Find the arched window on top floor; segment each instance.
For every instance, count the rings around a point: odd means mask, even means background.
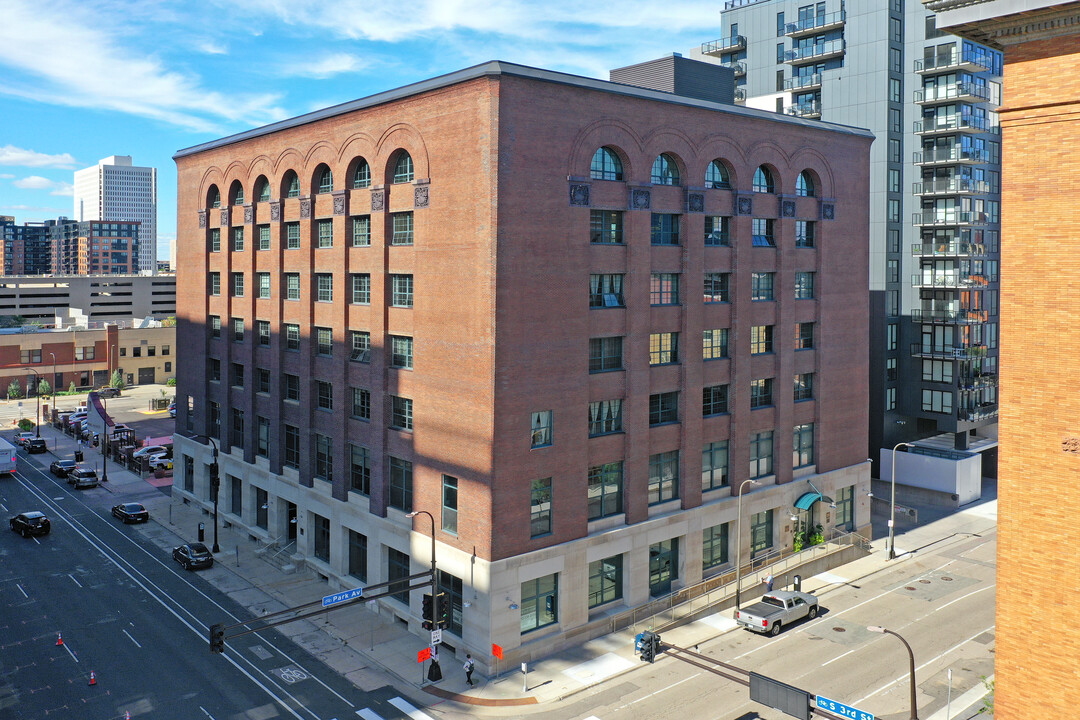
[[[661,153],[654,161],[651,173],[651,183],[658,185],[680,185],[680,175],[677,163],[672,156],[666,153]]]
[[[406,150],[400,150],[397,156],[394,169],[393,183],[411,183],[414,179],[414,170],[412,158]]]
[[[705,181],[706,188],[717,189],[731,189],[729,170],[722,160],[717,159],[710,162],[706,170]]]
[[[292,170],[289,170],[284,177],[283,186],[284,190],[283,195],[287,198],[295,198],[300,196],[300,189],[299,180],[296,172]]]
[[[590,174],[591,178],[595,180],[623,181],[623,165],[616,152],[607,146],[598,148],[591,161]]]
[[[209,189],[207,199],[207,205],[211,208],[221,208],[221,199],[220,192],[215,184]]]
[[[245,196],[244,189],[241,182],[239,180],[235,180],[232,184],[230,192],[232,199],[232,205],[242,206],[245,202]]]
[[[798,175],[796,186],[796,192],[797,196],[806,197],[816,197],[816,188],[812,174],[805,170]]]
[[[333,175],[331,169],[327,166],[323,165],[321,170],[317,174],[317,193],[322,194],[331,193],[333,190]]]
[[[772,172],[765,166],[759,166],[755,172],[753,182],[753,191],[760,193],[775,193],[775,186]]]
[[[357,161],[352,180],[352,188],[357,189],[368,188],[371,184],[371,173],[369,165],[365,158],[361,158]]]
[[[259,176],[255,184],[255,196],[256,202],[266,202],[271,200],[271,190],[270,185],[265,176]]]

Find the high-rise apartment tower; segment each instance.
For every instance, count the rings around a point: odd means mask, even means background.
[[[139,255],[136,270],[141,273],[152,274],[156,272],[157,232],[157,168],[132,166],[132,156],[110,156],[99,161],[97,165],[76,171],[74,175],[74,219],[78,221],[139,222]]]

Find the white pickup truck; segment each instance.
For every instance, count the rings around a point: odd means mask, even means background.
[[[805,617],[811,619],[817,616],[819,608],[817,598],[811,594],[795,591],[777,591],[763,596],[757,603],[736,611],[734,617],[738,624],[754,632],[775,636],[780,632],[781,628]]]

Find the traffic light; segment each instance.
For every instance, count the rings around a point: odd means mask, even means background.
[[[210,649],[212,653],[224,653],[224,625],[219,623],[210,626],[210,636],[209,634]]]
[[[661,651],[661,639],[659,635],[650,631],[646,631],[640,635],[640,642],[636,642],[636,646],[640,647],[642,661],[654,662],[657,654]]]
[[[216,461],[211,463],[209,467],[210,473],[209,471],[210,484],[212,496],[216,496],[220,487],[219,466]]]
[[[422,601],[422,627],[426,630],[432,630],[435,626],[433,621],[434,617],[433,596],[430,594],[424,594]]]
[[[435,622],[437,626],[441,627],[448,624],[450,612],[450,598],[444,593],[439,593],[435,598],[436,603],[435,612]]]

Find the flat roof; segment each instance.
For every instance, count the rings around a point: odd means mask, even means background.
[[[702,100],[665,92],[602,80],[526,66],[495,60],[369,96],[179,150],[173,156],[174,160],[276,132],[316,122],[344,114],[396,101],[426,92],[483,77],[504,75],[560,84],[685,106],[696,107],[770,121],[873,138],[873,133],[866,129],[840,124],[793,117],[764,110]]]

